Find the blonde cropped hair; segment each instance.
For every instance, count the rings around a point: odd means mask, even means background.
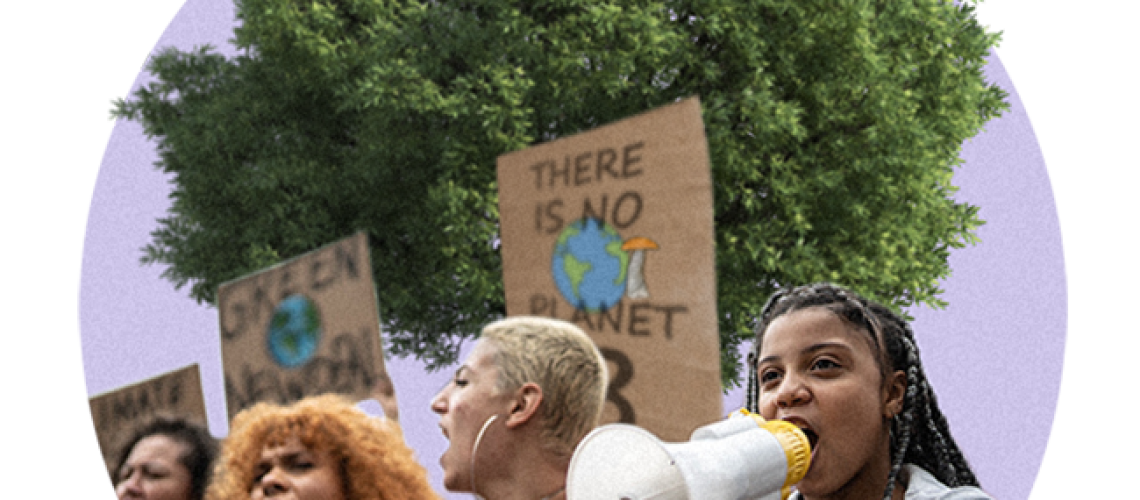
[[[480,338],[494,346],[493,358],[499,373],[496,389],[501,392],[511,392],[529,382],[535,383],[542,389],[543,397],[540,414],[545,426],[543,434],[546,448],[560,455],[570,456],[579,441],[598,424],[605,400],[608,377],[605,360],[591,338],[575,325],[560,320],[538,317],[516,316],[494,322],[484,327]]]
[[[289,406],[259,403],[239,413],[232,421],[229,436],[223,441],[221,455],[214,472],[214,477],[207,491],[207,500],[248,500],[255,481],[256,467],[266,446],[279,446],[295,435],[306,448],[327,452],[337,462],[346,498],[360,500],[439,499],[428,483],[426,469],[416,461],[413,452],[404,442],[397,426],[361,412],[348,398],[336,395],[322,395],[303,399]]]

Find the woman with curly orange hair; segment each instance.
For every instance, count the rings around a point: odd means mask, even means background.
[[[395,424],[365,414],[346,398],[332,394],[303,399],[289,406],[260,403],[240,412],[232,421],[230,434],[224,441],[220,458],[207,494],[207,500],[259,500],[263,499],[334,500],[434,499],[438,497],[428,484],[426,470],[415,459]]]

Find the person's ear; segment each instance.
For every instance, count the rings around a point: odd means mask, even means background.
[[[884,400],[883,413],[885,418],[890,419],[901,413],[904,406],[907,386],[906,373],[900,370],[890,374],[884,384]]]
[[[537,413],[543,398],[542,388],[533,382],[529,382],[520,387],[515,393],[514,398],[511,404],[511,410],[507,417],[506,424],[508,428],[514,428],[524,424],[532,419]]]

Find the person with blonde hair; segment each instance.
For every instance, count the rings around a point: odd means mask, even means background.
[[[432,401],[431,407],[440,417],[440,426],[450,445],[439,460],[444,470],[444,485],[450,491],[469,492],[481,497],[496,500],[517,498],[526,500],[563,498],[567,471],[575,446],[598,423],[604,403],[608,377],[604,359],[588,335],[576,326],[560,320],[532,317],[512,317],[485,325],[476,347],[448,384]]]
[[[367,415],[346,398],[338,395],[323,395],[306,398],[288,406],[260,403],[242,411],[233,419],[229,436],[224,440],[220,457],[206,498],[210,500],[255,500],[285,498],[296,500],[413,500],[439,498],[428,483],[426,469],[417,462],[412,451],[405,443],[397,426],[388,421]]]

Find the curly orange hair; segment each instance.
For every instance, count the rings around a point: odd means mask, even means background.
[[[281,445],[291,436],[296,436],[306,448],[328,452],[339,463],[346,499],[363,500],[439,499],[429,485],[425,468],[417,462],[411,449],[407,447],[396,424],[365,414],[346,398],[335,395],[322,395],[303,399],[289,406],[259,403],[241,412],[233,419],[229,436],[223,441],[222,452],[214,472],[214,478],[207,491],[207,500],[248,500],[255,480],[255,468],[265,447]]]

